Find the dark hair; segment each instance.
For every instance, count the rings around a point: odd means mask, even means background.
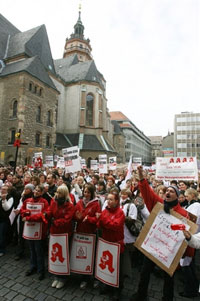
[[[34,188],[38,187],[42,193],[43,191],[44,193],[44,186],[40,184],[41,185],[38,185]]]
[[[99,175],[95,174],[91,177],[94,177],[98,182],[99,180]]]
[[[115,200],[119,201],[120,199],[118,188],[117,191],[114,187],[114,189],[110,189],[112,190],[107,194],[109,195],[110,194],[114,195],[115,199]]]
[[[44,173],[40,173],[39,176],[39,178],[43,176],[45,179],[46,181],[46,175]]]
[[[103,180],[99,180],[98,183],[99,186],[103,186],[104,190],[106,190],[106,185],[104,181]]]
[[[178,183],[177,180],[173,180],[169,183],[172,185],[176,185],[176,187]]]
[[[40,184],[40,180],[38,176],[35,175],[31,177],[31,181],[36,181],[36,185],[39,185]]]
[[[96,192],[95,186],[93,184],[89,183],[89,184],[84,185],[84,187],[83,191],[85,191],[86,187],[88,189],[91,194],[91,200],[94,199],[95,195],[95,190]]]

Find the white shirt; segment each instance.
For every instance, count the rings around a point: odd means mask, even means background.
[[[123,203],[127,200],[122,200],[121,198],[120,203],[120,207],[123,211],[126,218],[127,216],[127,211],[129,206],[129,209],[128,216],[136,220],[137,218],[137,209],[134,203],[126,203],[124,206]],[[124,243],[133,243],[135,242],[137,237],[133,236],[130,232],[125,224],[124,225]]]

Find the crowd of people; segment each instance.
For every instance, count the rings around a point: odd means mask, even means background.
[[[83,275],[80,284],[80,289],[86,289],[90,281],[94,288],[99,288],[101,294],[111,294],[113,300],[120,300],[120,295],[125,277],[132,277],[132,270],[136,265],[141,264],[140,279],[137,291],[130,300],[139,301],[146,300],[148,293],[148,286],[151,273],[155,271],[155,264],[136,249],[134,244],[142,228],[149,216],[154,206],[158,202],[163,203],[165,212],[169,215],[172,209],[186,218],[190,218],[188,213],[195,215],[199,233],[200,229],[200,208],[198,183],[179,181],[164,182],[155,180],[155,175],[143,170],[141,166],[137,170],[132,172],[132,177],[127,179],[125,172],[121,170],[111,171],[107,174],[100,175],[96,172],[86,169],[70,175],[60,168],[37,167],[33,168],[17,166],[14,174],[12,167],[0,166],[0,256],[6,255],[6,250],[9,244],[16,245],[16,255],[15,260],[23,260],[25,252],[30,255],[30,266],[26,273],[27,277],[35,273],[39,273],[39,280],[44,280],[47,256],[45,251],[50,234],[68,234],[70,246],[73,233],[93,234],[109,242],[114,242],[120,244],[120,262],[119,287],[115,288],[99,282],[93,276]],[[188,231],[183,231],[189,245],[179,265],[183,275],[184,283],[184,291],[180,292],[180,296],[191,298],[198,296],[199,284],[195,270],[195,247],[200,248],[200,234],[193,235]],[[23,234],[25,222],[34,222],[42,224],[42,233],[40,239],[25,239]],[[170,301],[174,299],[174,278],[163,272],[164,285],[163,290],[163,300]],[[52,287],[59,289],[65,285],[66,277],[58,273],[52,283]],[[33,204],[41,204],[41,210],[33,214],[30,209]]]

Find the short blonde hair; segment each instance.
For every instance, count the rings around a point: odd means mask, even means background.
[[[60,192],[61,193],[63,198],[66,200],[70,200],[69,190],[68,189],[66,185],[61,185],[57,188],[57,192]]]
[[[196,192],[198,191],[192,188],[190,188],[185,191],[185,196],[192,195],[194,195],[195,198],[198,198],[199,194],[200,193]]]

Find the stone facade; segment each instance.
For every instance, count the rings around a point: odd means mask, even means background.
[[[42,151],[44,155],[51,155],[56,136],[56,113],[58,92],[44,84],[37,79],[24,72],[23,72],[0,79],[0,129],[5,129],[0,131],[0,152],[5,152],[5,163],[12,161],[14,161],[16,149],[13,145],[13,139],[14,133],[21,129],[21,141],[29,144],[26,145],[21,145],[19,149],[18,158],[18,163],[20,164],[31,163],[32,159],[33,153]],[[14,102],[17,102],[17,111],[13,113],[13,108]],[[39,121],[38,110],[39,106],[41,110],[41,116]],[[39,139],[39,144],[36,140],[36,134],[40,134]]]

